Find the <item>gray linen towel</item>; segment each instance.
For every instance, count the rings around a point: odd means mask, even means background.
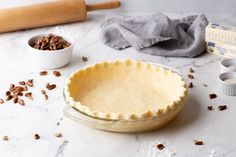
[[[115,49],[120,50],[133,46],[137,50],[148,54],[164,56],[185,57],[194,57],[204,52],[205,48],[205,28],[208,23],[207,19],[205,15],[195,15],[173,20],[161,13],[154,13],[144,16],[135,16],[137,17],[128,16],[112,15],[108,16],[102,25],[102,31],[100,35],[102,42],[107,45]]]

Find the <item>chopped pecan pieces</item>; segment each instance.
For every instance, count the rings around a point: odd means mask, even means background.
[[[13,84],[11,84],[9,90],[10,91],[12,91],[14,89],[15,85]]]
[[[31,79],[27,81],[26,84],[27,86],[32,87],[33,87],[33,79]]]
[[[25,91],[25,87],[19,86],[15,86],[13,90],[10,92],[14,95],[12,96],[21,96],[24,94],[21,92]]]
[[[191,68],[189,68],[189,72],[192,73],[196,72]]]
[[[20,86],[15,86],[12,92],[14,93],[18,93],[24,91],[26,89],[24,87]]]
[[[194,140],[194,144],[197,145],[203,145],[204,144],[203,141],[198,140]]]
[[[0,104],[4,103],[4,101],[8,101],[12,100],[13,103],[17,103],[23,106],[25,103],[24,98],[20,97],[24,95],[27,98],[31,100],[33,100],[33,97],[32,92],[26,92],[28,91],[28,87],[33,87],[34,85],[34,80],[32,79],[30,79],[26,81],[19,81],[18,84],[20,84],[16,86],[13,84],[11,84],[8,91],[5,92],[6,98],[5,100],[1,99],[0,100]],[[56,88],[56,84],[52,84],[48,83],[47,82],[46,87],[48,90],[52,90]],[[48,96],[45,90],[42,89],[41,92],[45,100],[48,100]],[[57,76],[57,77],[61,76],[61,73],[58,71],[53,71],[53,75]],[[48,74],[48,72],[46,71],[44,71],[39,74],[44,75]]]
[[[18,101],[18,97],[14,97],[13,99],[13,103],[17,103]]]
[[[227,106],[225,105],[222,105],[218,106],[218,108],[221,112],[222,111],[227,109]]]
[[[44,99],[44,100],[48,100],[48,95],[46,94],[43,95]]]
[[[8,135],[7,137],[6,135],[2,137],[2,140],[7,141],[9,140]]]
[[[26,97],[31,100],[33,100],[32,93],[30,92],[26,93],[25,92],[25,97]]]
[[[42,88],[41,93],[43,96],[44,100],[48,100],[48,96],[45,90],[44,91]],[[50,86],[50,84],[48,82],[46,86]]]
[[[17,103],[23,106],[25,105],[24,100],[19,98],[18,97]]]
[[[27,86],[23,86],[22,89],[23,91],[27,91],[28,89],[28,87]]]
[[[55,137],[62,137],[62,134],[60,132],[56,132],[55,135]]]
[[[212,99],[217,98],[217,95],[213,93],[211,94],[209,94],[209,98]]]
[[[23,96],[23,93],[21,92],[17,92],[19,93],[15,93],[14,96]]]
[[[34,137],[35,141],[36,140],[40,139],[40,135],[39,134],[35,134]]]
[[[42,89],[41,92],[41,94],[45,95],[46,93],[46,91]]]
[[[4,94],[6,94],[6,96],[11,95],[11,93],[12,92],[8,91]]]
[[[88,60],[88,58],[84,56],[82,56],[82,60],[83,62],[87,62]]]
[[[14,97],[12,95],[9,95],[6,97],[6,101],[8,101],[12,99]]]
[[[53,90],[53,89],[57,87],[55,86],[57,85],[48,83],[47,82],[46,87],[48,90]]]
[[[35,48],[41,50],[58,50],[66,48],[70,46],[72,44],[70,43],[62,38],[62,37],[52,34],[48,34],[48,35],[42,37],[36,40],[33,46]]]
[[[62,74],[58,71],[53,71],[53,75],[57,77],[60,77],[61,75]]]
[[[26,84],[25,81],[19,81],[19,85],[25,85]]]
[[[42,71],[38,74],[41,76],[45,76],[49,73],[46,71]]]
[[[212,109],[213,111],[213,106],[207,106],[207,109],[211,111]]]
[[[164,149],[166,147],[162,144],[157,144],[156,147],[160,150]]]
[[[188,78],[190,79],[194,79],[194,76],[192,74],[188,74]]]
[[[4,100],[2,99],[0,99],[0,104],[3,104],[4,102]]]
[[[193,88],[193,83],[191,81],[188,86],[189,88]]]

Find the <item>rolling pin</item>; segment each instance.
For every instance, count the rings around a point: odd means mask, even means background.
[[[44,3],[18,7],[2,9],[0,9],[0,33],[20,30],[39,27],[54,25],[73,22],[82,21],[86,19],[87,15],[87,11],[92,11],[97,10],[117,8],[120,6],[120,1],[117,0],[94,4],[88,4],[87,6],[84,0],[59,0],[55,1]]]

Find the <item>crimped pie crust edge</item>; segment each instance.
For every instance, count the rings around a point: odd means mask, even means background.
[[[97,118],[103,119],[118,120],[136,120],[147,119],[156,117],[160,117],[166,115],[168,115],[168,113],[173,112],[184,106],[184,102],[187,95],[187,89],[186,84],[183,80],[181,76],[177,74],[172,72],[173,71],[163,69],[162,67],[150,65],[150,64],[141,61],[129,60],[116,60],[114,61],[107,61],[88,66],[81,69],[79,69],[72,73],[66,80],[65,91],[66,101],[71,105],[80,111],[92,117]],[[69,86],[73,77],[78,73],[81,72],[85,72],[89,69],[90,70],[98,68],[102,66],[107,66],[116,64],[120,64],[120,63],[128,65],[135,64],[138,66],[136,67],[142,66],[146,66],[146,68],[156,68],[159,72],[171,74],[176,79],[180,80],[182,89],[182,92],[178,99],[172,102],[172,104],[167,105],[166,108],[162,109],[152,110],[147,110],[142,113],[136,113],[126,114],[122,113],[104,112],[91,110],[88,106],[83,105],[79,102],[74,100],[70,93]]]

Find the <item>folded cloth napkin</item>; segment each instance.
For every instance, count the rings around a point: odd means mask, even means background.
[[[194,57],[204,52],[205,48],[205,28],[208,23],[207,19],[205,15],[195,15],[173,20],[161,13],[154,13],[144,16],[135,16],[137,17],[127,16],[111,15],[107,17],[104,23],[102,24],[101,41],[105,44],[115,49],[120,50],[127,48],[131,46],[137,50],[146,53],[154,55],[166,56],[183,57]]]

